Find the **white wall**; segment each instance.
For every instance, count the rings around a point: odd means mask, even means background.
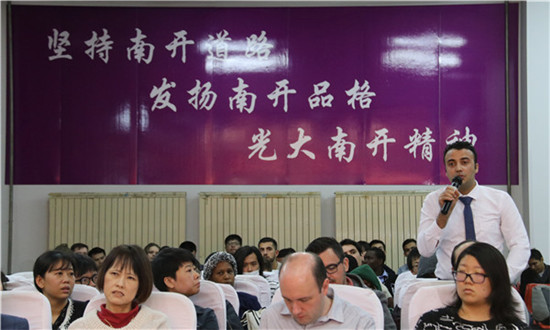
[[[549,132],[550,120],[550,3],[546,1],[528,1],[527,6],[526,24],[527,80],[527,135],[528,181],[529,213],[531,221],[534,225],[529,228],[531,245],[541,251],[546,260],[550,260],[550,223],[550,136]]]
[[[549,56],[548,46],[550,42],[549,22],[550,18],[550,4],[543,2],[528,2],[526,18],[527,30],[527,78],[526,82],[527,94],[526,103],[529,111],[520,110],[526,119],[520,123],[522,133],[520,142],[522,159],[528,159],[520,164],[521,177],[519,186],[513,187],[512,194],[528,226],[532,245],[540,250],[550,260],[549,226],[550,212],[549,213],[550,189],[549,175],[550,169],[550,138],[548,133],[550,105],[549,98],[550,83]],[[198,193],[205,191],[230,191],[263,192],[301,191],[320,191],[322,195],[322,235],[334,235],[334,192],[362,190],[378,191],[385,190],[424,190],[437,188],[424,186],[205,186],[201,185],[187,186],[172,185],[168,186],[61,186],[57,185],[45,186],[26,185],[14,187],[14,221],[13,260],[11,272],[30,270],[35,258],[47,248],[47,200],[49,192],[116,192],[153,191],[186,191],[188,196],[187,227],[188,237],[182,239],[189,239],[198,243]],[[1,83],[0,105],[2,116],[2,124],[0,128],[0,136],[4,137],[6,121],[6,74],[5,2],[2,2],[1,65],[0,77]],[[1,269],[7,271],[8,223],[8,187],[2,183],[1,196],[1,227],[0,236],[1,258]],[[2,138],[0,146],[1,163],[0,176],[4,183],[5,161],[4,151],[6,139]]]

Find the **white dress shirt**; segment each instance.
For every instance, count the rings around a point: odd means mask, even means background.
[[[523,221],[513,200],[506,192],[487,187],[481,186],[477,183],[468,196],[473,198],[471,205],[476,236],[476,240],[490,244],[504,253],[505,244],[508,249],[507,263],[511,282],[515,283],[522,271],[526,268],[530,254],[530,246],[526,230]],[[440,279],[452,279],[451,253],[454,247],[465,239],[464,214],[464,205],[458,200],[444,228],[440,228],[436,222],[437,217],[440,212],[439,197],[446,187],[444,187],[428,194],[424,202],[421,212],[421,218],[418,233],[417,247],[421,255],[427,257],[431,256],[435,253],[437,257],[437,264],[435,274]]]

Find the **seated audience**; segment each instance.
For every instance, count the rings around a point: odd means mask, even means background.
[[[280,250],[278,255],[277,257],[277,261],[278,263],[282,263],[285,257],[286,257],[291,254],[296,252],[296,250],[292,248],[285,248]]]
[[[99,268],[103,262],[106,256],[106,253],[104,249],[100,247],[94,247],[88,252],[88,256],[90,256],[96,263],[98,270]]]
[[[149,298],[153,287],[153,279],[151,265],[143,249],[136,245],[121,245],[114,248],[106,258],[98,276],[97,286],[105,295],[106,303],[101,306],[99,311],[93,311],[71,324],[70,329],[107,329],[114,328],[137,329],[163,329],[168,328],[168,319],[166,315],[141,304]]]
[[[366,264],[364,260],[364,256],[367,250],[370,249],[370,244],[367,242],[363,240],[359,240],[361,241],[357,241],[357,243],[359,247],[361,250],[361,264]]]
[[[368,287],[358,275],[349,273],[345,274],[348,270],[348,259],[346,259],[341,246],[334,238],[328,237],[320,237],[313,240],[306,248],[306,252],[310,252],[318,255],[321,259],[326,269],[327,276],[331,284],[351,285],[361,287],[368,289]],[[396,329],[394,321],[389,310],[388,296],[380,290],[373,290],[381,302],[384,314],[384,329]]]
[[[234,285],[235,275],[237,272],[237,265],[234,257],[230,254],[226,252],[216,252],[210,256],[204,265],[203,278],[218,283]],[[242,318],[243,314],[248,310],[252,310],[256,311],[262,308],[257,297],[243,292],[237,291],[240,305],[239,312],[239,317]]]
[[[65,329],[74,321],[83,315],[87,302],[76,301],[69,298],[74,287],[75,281],[74,271],[76,264],[73,255],[54,250],[45,252],[37,258],[34,264],[33,269],[34,284],[38,291],[42,293],[47,298],[50,303],[52,316],[52,329]]]
[[[263,259],[264,267],[264,275],[267,279],[273,283],[278,283],[278,270],[280,266],[279,262],[277,261],[277,257],[279,253],[277,242],[274,238],[268,237],[264,237],[258,241],[258,248],[260,251]]]
[[[418,272],[419,267],[419,263],[421,255],[416,247],[415,247],[408,253],[407,258],[407,262],[408,272],[411,272],[412,275],[416,276]]]
[[[154,278],[154,284],[160,291],[175,292],[189,297],[200,292],[200,275],[195,265],[195,259],[191,253],[187,250],[179,248],[171,248],[160,251],[151,264]],[[195,305],[197,320],[197,329],[218,329],[218,324],[216,316],[212,309]],[[240,322],[235,313],[236,320],[240,327]]]
[[[369,243],[371,249],[372,248],[377,248],[381,249],[385,254],[386,252],[386,247],[385,243],[381,240],[377,239],[374,239]]]
[[[397,277],[397,276],[393,270],[385,264],[386,258],[385,252],[378,248],[374,247],[367,251],[365,255],[365,260],[368,265],[372,268],[380,280],[382,284],[386,286],[393,296],[393,286]]]
[[[75,272],[75,283],[96,287],[96,283],[98,274],[98,268],[96,263],[93,259],[88,256],[80,254],[75,254],[74,257],[76,262]]]
[[[241,247],[243,243],[242,239],[239,235],[235,234],[230,234],[225,238],[224,243],[226,252],[232,255],[236,252],[237,249]]]
[[[458,257],[456,262],[457,268],[452,272],[455,280],[457,297],[455,303],[450,306],[430,311],[422,315],[416,325],[416,329],[522,329],[526,327],[516,316],[520,311],[516,311],[512,296],[510,279],[506,261],[500,252],[489,244],[477,242],[463,250]]]
[[[144,250],[150,262],[151,261],[152,261],[157,254],[159,253],[160,249],[161,249],[159,245],[153,242],[151,242],[144,247]]]
[[[540,251],[536,249],[531,249],[531,254],[528,263],[529,267],[524,271],[522,272],[520,282],[520,292],[523,298],[525,296],[525,291],[528,284],[533,283],[550,284],[550,266],[544,263],[544,259]]]
[[[319,328],[334,329],[338,328],[347,329],[375,329],[375,324],[373,318],[367,312],[335,295],[334,290],[330,288],[326,270],[321,259],[316,254],[299,252],[291,255],[284,262],[280,270],[280,279],[282,300],[269,306],[262,316],[261,320],[260,329],[292,329]]]
[[[256,247],[252,246],[242,246],[235,252],[234,257],[237,263],[238,274],[253,275],[259,275],[263,276],[264,269],[264,265],[261,253]]]
[[[70,248],[73,253],[88,255],[88,250],[89,249],[87,245],[83,243],[74,243]]]
[[[404,256],[405,256],[406,259],[408,255],[413,248],[416,248],[416,240],[412,238],[410,238],[403,241],[402,246]],[[398,268],[397,273],[398,276],[402,273],[408,270],[409,270],[407,263],[404,264]]]
[[[267,278],[264,274],[264,264],[262,261],[262,256],[260,252],[257,247],[251,246],[243,246],[237,250],[234,256],[237,264],[237,268],[238,274],[249,275],[259,275],[265,278],[269,284],[271,292],[271,298],[279,287],[279,283],[271,278]]]
[[[353,240],[349,239],[345,239],[341,241],[340,242],[340,246],[341,245],[344,252],[344,253],[353,257],[356,259],[357,266],[358,266],[362,265],[363,261],[361,253],[362,253],[362,251],[358,243]],[[349,270],[353,270],[354,267]]]
[[[407,264],[408,270],[399,275],[396,280],[394,287],[394,304],[397,309],[397,306],[401,306],[401,295],[405,292],[415,278],[418,272],[418,267],[421,256],[417,248],[413,248],[410,252],[407,257]]]
[[[183,241],[179,246],[179,248],[185,249],[188,250],[196,259],[197,248],[196,244],[194,242],[190,241]]]

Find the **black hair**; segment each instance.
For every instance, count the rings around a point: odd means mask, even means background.
[[[408,269],[412,271],[413,267],[413,261],[416,259],[420,259],[421,256],[417,248],[415,247],[413,248],[412,248],[407,257],[407,265]]]
[[[489,244],[480,242],[475,242],[462,251],[458,257],[456,264],[460,266],[460,261],[467,255],[474,257],[485,272],[491,284],[491,292],[487,299],[490,306],[490,314],[497,323],[507,324],[515,321],[518,314],[515,308],[511,291],[512,290],[507,266],[505,258],[496,248]],[[457,294],[457,299],[454,305],[457,309],[463,304],[460,298]]]
[[[59,263],[61,263],[59,270],[66,270],[72,268],[74,271],[76,268],[76,262],[72,253],[70,254],[62,251],[56,250],[50,250],[52,251],[47,251],[40,255],[36,260],[33,267],[33,272],[34,284],[38,291],[42,293],[42,289],[37,285],[36,280],[38,276],[45,278],[45,274],[50,271]]]
[[[8,281],[9,283],[9,280],[3,271],[1,271],[0,274],[2,285],[2,290],[6,290],[5,286]]]
[[[253,246],[242,246],[236,251],[234,256],[237,264],[237,274],[243,274],[243,270],[244,262],[245,258],[252,254],[256,256],[259,266],[259,274],[263,277],[264,266],[263,259],[261,253],[257,247]]]
[[[54,248],[54,250],[59,251],[61,251],[67,253],[73,253],[73,251],[69,248],[68,244],[64,243],[62,243],[60,244]]]
[[[355,257],[351,256],[346,254],[345,257],[348,261],[348,272],[349,272],[358,267],[358,263]]]
[[[104,279],[108,270],[116,264],[119,264],[122,269],[130,267],[138,278],[139,284],[134,301],[139,304],[145,302],[149,297],[152,291],[153,285],[153,276],[151,268],[151,263],[145,253],[144,249],[136,245],[121,245],[112,249],[105,259],[98,274],[98,278],[96,283],[97,287],[100,291],[103,291],[104,285]]]
[[[378,239],[374,239],[370,241],[369,245],[372,247],[372,245],[376,244],[377,243],[381,244],[383,247],[385,251],[386,249],[386,245],[382,240]]]
[[[191,252],[195,252],[197,251],[197,247],[195,243],[191,241],[183,241],[179,246],[179,248],[185,249]]]
[[[359,240],[361,241],[357,241],[358,246],[361,248],[361,253],[363,253],[369,249],[370,249],[370,244],[367,242],[363,240]]]
[[[534,249],[531,249],[531,254],[529,259],[543,260],[543,257],[540,251],[536,249],[532,248]]]
[[[273,243],[274,249],[277,250],[277,241],[274,239],[270,237],[264,237],[258,241],[258,246],[262,243]]]
[[[159,252],[151,263],[155,287],[161,291],[169,291],[164,281],[165,277],[170,277],[176,280],[176,273],[181,266],[185,263],[190,262],[196,267],[196,260],[190,251],[182,248],[166,248]]]
[[[345,256],[341,245],[334,238],[330,237],[320,237],[315,239],[306,247],[305,252],[311,252],[317,255],[331,248],[341,262]]]
[[[418,242],[413,238],[409,238],[405,240],[404,240],[402,244],[402,249],[404,250],[406,245],[407,245],[413,242],[416,244]]]
[[[296,252],[296,250],[292,248],[285,248],[280,250],[278,256],[276,257],[284,259],[287,256],[291,254]]]
[[[478,161],[477,153],[473,145],[470,143],[466,141],[457,141],[455,142],[447,145],[444,151],[443,156],[443,160],[445,164],[445,157],[448,151],[452,149],[461,150],[461,149],[465,149],[469,150],[473,153],[474,157],[474,163],[477,163]]]
[[[98,269],[97,265],[94,260],[90,257],[86,255],[78,254],[74,254],[74,258],[76,262],[75,264],[76,266],[74,269],[76,278],[77,277],[79,277],[86,273],[90,271],[98,271]]]
[[[226,245],[232,240],[237,240],[239,243],[239,245],[242,245],[242,240],[241,236],[240,236],[236,234],[229,234],[225,239],[224,244]]]
[[[375,248],[370,247],[372,248],[367,251],[373,251],[377,259],[381,259],[385,264],[386,259],[386,255],[383,250],[382,250],[379,248],[373,247]]]
[[[93,255],[103,253],[105,256],[106,254],[106,252],[103,248],[99,247],[95,247],[88,251],[88,256],[93,257]]]
[[[342,240],[341,240],[339,244],[342,246],[347,245],[353,245],[359,253],[363,252],[361,248],[357,242],[351,239],[347,238]]]
[[[143,249],[145,253],[148,253],[150,248],[154,246],[156,246],[159,250],[160,252],[161,247],[157,244],[153,242],[149,243],[148,243]]]
[[[70,248],[73,253],[76,249],[85,248],[86,248],[87,251],[89,248],[86,244],[82,243],[74,243]]]

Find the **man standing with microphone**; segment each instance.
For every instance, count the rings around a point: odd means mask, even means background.
[[[437,265],[435,274],[438,278],[447,280],[452,279],[451,254],[455,245],[467,239],[485,242],[492,245],[503,253],[508,249],[507,263],[512,284],[516,282],[522,271],[526,268],[530,254],[530,248],[527,234],[523,221],[513,200],[506,192],[479,185],[475,179],[479,169],[475,148],[469,142],[459,141],[446,146],[444,153],[445,173],[453,184],[429,193],[423,204],[417,239],[417,247],[422,256],[429,257],[435,253],[437,258]]]

